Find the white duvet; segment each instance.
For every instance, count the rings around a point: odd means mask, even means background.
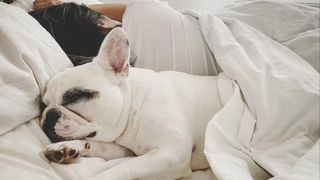
[[[107,161],[100,158],[81,158],[77,164],[65,165],[50,163],[43,156],[42,152],[50,142],[39,126],[39,119],[35,117],[39,116],[39,95],[43,93],[45,89],[45,83],[55,74],[72,65],[62,50],[46,30],[41,27],[32,17],[27,15],[23,10],[8,5],[0,2],[0,180],[34,179],[39,180],[73,180],[84,179],[107,169],[127,159],[126,158]],[[209,179],[213,178],[212,170],[201,172],[195,172],[185,180]]]
[[[207,128],[205,152],[213,170],[219,179],[265,179],[273,177],[275,179],[319,179],[319,51],[319,9],[296,5],[279,3],[255,2],[232,7],[220,12],[209,13],[189,12],[188,14],[198,19],[201,34],[209,48],[214,54],[217,62],[224,72],[219,77],[219,90],[224,108],[214,116]],[[38,126],[38,119],[32,119],[38,115],[38,95],[44,91],[46,81],[56,73],[71,65],[64,53],[44,29],[21,11],[0,2],[0,140],[0,179],[84,179],[93,174],[103,171],[126,159],[121,159],[107,162],[99,158],[81,158],[79,163],[70,165],[49,164],[41,155],[41,151],[50,142]],[[193,179],[212,179],[213,175],[208,171],[204,173],[193,173]],[[224,79],[233,79],[233,86],[224,83]]]
[[[199,20],[202,32],[210,48],[214,53],[217,61],[224,73],[234,81],[234,91],[232,97],[225,102],[225,107],[214,116],[207,129],[205,151],[210,164],[219,179],[265,179],[274,176],[274,179],[319,179],[319,71],[319,33],[319,9],[296,5],[262,1],[229,8],[223,12],[209,13],[193,13]],[[310,41],[309,36],[313,36],[314,40]]]

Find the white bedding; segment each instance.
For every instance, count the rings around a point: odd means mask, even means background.
[[[77,164],[65,165],[50,163],[43,157],[42,151],[50,142],[43,132],[38,124],[38,118],[33,118],[39,116],[39,96],[45,89],[45,84],[49,78],[58,72],[72,65],[62,50],[46,30],[41,27],[32,17],[28,15],[21,9],[0,2],[0,170],[0,180],[30,179],[49,180],[72,180],[85,179],[90,176],[99,172],[104,171],[127,158],[106,161],[100,158],[81,158]],[[201,172],[194,172],[187,180],[205,179],[213,179],[212,170]]]
[[[41,27],[33,18],[20,9],[0,2],[0,90],[0,118],[1,122],[0,129],[0,136],[27,121],[39,115],[39,95],[43,93],[45,89],[45,84],[49,78],[58,72],[72,65],[59,46],[46,30]]]
[[[221,179],[265,179],[274,176],[274,179],[298,179],[302,177],[312,179],[319,179],[319,161],[319,152],[315,153],[319,147],[319,71],[319,21],[319,9],[306,7],[298,5],[273,2],[258,1],[258,2],[245,4],[239,7],[232,7],[222,12],[210,13],[193,13],[199,20],[201,29],[210,48],[214,53],[217,61],[221,68],[228,77],[234,80],[234,92],[230,100],[225,102],[225,107],[213,117],[207,128],[205,152],[216,175]],[[288,48],[294,46],[299,47],[298,42],[293,42],[289,47],[287,42],[302,36],[307,32],[312,33],[317,40],[301,43],[299,51],[295,52]],[[312,52],[305,56],[303,51]],[[300,41],[307,40],[307,35]]]
[[[111,167],[128,159],[126,158],[117,159],[109,161],[106,161],[100,158],[84,158],[80,157],[78,162],[74,164],[64,165],[63,164],[49,163],[43,155],[42,152],[44,149],[50,142],[39,126],[39,119],[36,118],[28,122],[5,134],[0,137],[0,180],[15,180],[24,179],[29,180],[33,179],[40,180],[74,180],[85,179],[93,175],[106,170]],[[210,170],[207,171],[199,171],[195,172],[189,177],[183,180],[211,180],[216,179]]]
[[[319,179],[319,71],[319,23],[319,9],[309,8],[303,6],[273,3],[258,2],[236,6],[220,12],[208,13],[190,12],[189,15],[199,19],[199,27],[205,41],[212,52],[224,73],[219,76],[219,85],[221,98],[226,107],[211,120],[206,133],[206,154],[212,168],[220,179],[264,179],[272,177],[278,179]],[[103,171],[125,159],[116,160],[107,162],[99,158],[81,158],[79,163],[71,165],[61,165],[47,162],[40,154],[49,141],[37,124],[38,119],[32,119],[38,115],[38,95],[44,91],[45,83],[51,76],[67,67],[71,64],[61,49],[45,30],[31,18],[19,9],[0,3],[0,139],[0,179],[83,179],[98,172]],[[197,172],[192,175],[194,179],[213,179],[212,173],[208,171],[203,173]],[[283,18],[274,18],[278,12],[282,12]],[[223,80],[234,80],[232,87]],[[166,44],[158,44],[158,48],[167,48]],[[159,59],[167,56],[159,53]],[[154,57],[151,53],[146,58]],[[166,38],[165,34],[158,38]],[[168,42],[174,39],[168,37]],[[187,22],[189,17],[183,20]]]
[[[79,163],[69,165],[65,165],[50,163],[43,157],[42,152],[43,150],[50,142],[39,126],[39,119],[34,119],[20,126],[12,131],[0,137],[0,166],[1,170],[0,177],[1,180],[31,179],[44,180],[51,180],[53,179],[58,180],[67,179],[69,180],[82,179],[106,169],[126,159],[119,159],[112,161],[106,161],[100,158],[80,158]]]

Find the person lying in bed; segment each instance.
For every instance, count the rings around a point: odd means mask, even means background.
[[[72,3],[64,3],[49,8],[41,9],[37,9],[28,13],[32,16],[51,34],[66,53],[74,65],[80,65],[89,62],[91,62],[93,57],[97,55],[100,46],[107,33],[113,28],[121,25],[119,21],[112,20],[106,16],[91,9],[85,6]],[[43,0],[37,1],[36,0],[34,4],[42,3]],[[117,14],[119,12],[115,11],[116,12],[112,14]],[[116,17],[116,19],[121,19],[120,17]]]
[[[91,62],[93,57],[97,55],[100,46],[107,33],[113,28],[121,25],[120,20],[121,22],[122,15],[126,5],[119,4],[115,5],[103,5],[105,4],[88,6],[71,3],[64,3],[58,0],[37,0],[33,2],[33,10],[28,13],[33,17],[48,31],[61,47],[75,66],[90,62]],[[21,3],[26,2],[18,0],[13,3],[15,5],[21,7]],[[107,17],[109,16],[116,20],[113,20]]]
[[[199,25],[196,18],[189,15],[185,15],[175,10],[166,4],[162,2],[154,0],[144,0],[134,2],[128,5],[122,4],[106,4],[88,5],[88,6],[66,3],[59,0],[37,0],[32,3],[28,0],[18,0],[12,3],[30,13],[56,40],[72,61],[74,65],[79,65],[91,61],[92,57],[96,55],[100,45],[103,39],[110,29],[121,24],[116,22],[122,22],[122,26],[128,35],[131,48],[131,65],[135,64],[135,67],[139,67],[151,69],[156,71],[171,70],[179,71],[199,75],[217,75],[219,71],[212,53],[209,49],[199,29]],[[115,24],[105,27],[102,23],[107,19],[112,19]]]

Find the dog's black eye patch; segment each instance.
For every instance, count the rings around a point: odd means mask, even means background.
[[[43,122],[42,128],[45,133],[52,142],[58,142],[64,140],[64,139],[56,134],[55,131],[54,127],[57,122],[62,115],[61,112],[54,108],[47,111],[46,116]]]
[[[63,94],[62,101],[62,105],[65,106],[76,103],[80,101],[86,101],[91,100],[95,98],[99,97],[99,92],[92,90],[88,89],[84,89],[76,87],[68,90]]]

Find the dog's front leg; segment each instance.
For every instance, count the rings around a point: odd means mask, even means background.
[[[90,157],[100,157],[106,160],[110,160],[118,158],[133,156],[135,156],[135,154],[130,150],[122,146],[118,145],[114,143],[109,143],[98,141],[85,141],[84,144],[85,149],[82,151],[81,156]]]
[[[52,144],[48,145],[44,152],[47,159],[54,162],[59,163],[69,164],[74,162],[77,158],[81,156],[86,157],[100,157],[106,160],[108,160],[125,157],[132,156],[134,155],[130,150],[121,146],[117,145],[113,143],[108,143],[96,141],[80,140],[74,140],[70,141],[65,141]]]
[[[183,152],[178,152],[170,148],[165,148],[163,149],[154,149],[146,154],[128,160],[118,165],[98,174],[93,176],[88,179],[93,180],[108,179],[121,180],[146,179],[168,179],[172,180],[177,178],[190,175],[191,171],[189,163],[190,159],[187,158],[191,156],[187,151]]]

